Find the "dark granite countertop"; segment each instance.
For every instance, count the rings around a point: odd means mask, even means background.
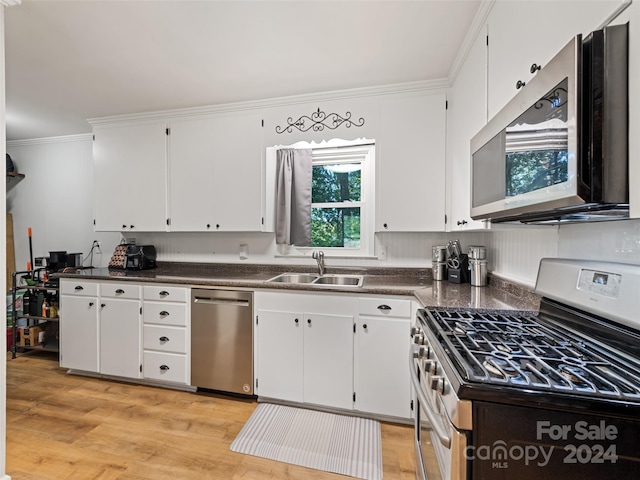
[[[539,306],[539,297],[525,287],[490,276],[490,285],[486,287],[473,287],[468,284],[455,284],[444,281],[433,282],[430,268],[368,268],[360,267],[328,268],[326,274],[343,273],[364,275],[364,282],[361,288],[318,285],[270,283],[266,281],[284,272],[310,272],[309,266],[241,264],[203,264],[195,263],[159,262],[157,269],[136,271],[95,268],[55,273],[53,277],[177,284],[197,286],[245,288],[252,289],[264,288],[286,290],[324,292],[348,292],[360,295],[367,294],[413,296],[425,307],[453,308],[537,310]]]

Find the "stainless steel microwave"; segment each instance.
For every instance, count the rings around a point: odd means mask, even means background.
[[[517,221],[524,222],[543,222],[605,220],[628,217],[628,24],[596,30],[583,39],[581,35],[576,36],[543,68],[516,95],[471,141],[471,217],[475,219],[489,219],[493,222]]]

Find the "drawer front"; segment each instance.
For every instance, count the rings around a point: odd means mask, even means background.
[[[134,299],[139,299],[141,295],[141,288],[139,285],[122,283],[109,282],[100,284],[100,293],[101,297]]]
[[[187,349],[187,337],[185,328],[177,327],[170,327],[150,325],[144,325],[143,332],[143,345],[145,350],[155,350],[164,352],[181,353],[186,353]]]
[[[143,322],[147,324],[172,325],[177,326],[187,326],[188,312],[187,304],[179,304],[145,301],[143,305]]]
[[[145,351],[143,359],[143,372],[144,378],[189,385],[190,381],[187,374],[187,359],[186,355],[166,353],[150,352]]]
[[[366,296],[359,299],[359,313],[362,315],[381,316],[394,317],[400,317],[411,318],[411,300],[407,300],[394,298],[376,297],[367,298]]]
[[[74,279],[60,279],[60,293],[64,295],[98,296],[98,282],[82,281],[78,281]]]
[[[145,285],[143,289],[144,300],[180,302],[188,302],[190,295],[190,288],[158,285]]]

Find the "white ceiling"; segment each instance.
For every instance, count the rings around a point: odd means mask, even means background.
[[[22,0],[21,4],[5,8],[5,20],[7,140],[37,138],[91,132],[87,118],[262,99],[351,88],[447,78],[481,0],[311,1],[183,1],[96,1]]]

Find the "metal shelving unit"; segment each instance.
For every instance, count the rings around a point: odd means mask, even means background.
[[[11,307],[13,344],[11,348],[12,355],[12,359],[16,358],[18,351],[24,352],[33,351],[42,351],[59,352],[59,319],[58,315],[52,316],[33,315],[22,313],[19,314],[16,307],[17,293],[23,290],[28,290],[32,292],[55,293],[52,297],[57,297],[59,289],[57,281],[51,283],[43,281],[40,277],[42,273],[45,273],[46,269],[37,269],[33,272],[29,271],[15,272],[12,275],[12,287],[11,292],[12,298]],[[36,326],[44,328],[44,338],[42,344],[32,345],[19,345],[19,329],[27,327],[36,327]],[[18,280],[24,276],[31,277],[36,281],[35,285],[18,285]],[[20,319],[26,319],[26,325],[20,327]]]

